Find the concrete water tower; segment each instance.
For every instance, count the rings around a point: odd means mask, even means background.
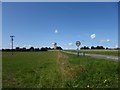
[[[57,43],[52,43],[52,45],[53,49],[57,49]]]

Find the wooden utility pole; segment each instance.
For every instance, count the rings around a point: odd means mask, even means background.
[[[11,47],[12,51],[12,56],[13,54],[13,37],[16,37],[14,36],[10,36],[11,38],[11,45],[12,43]]]

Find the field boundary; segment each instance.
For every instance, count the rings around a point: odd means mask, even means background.
[[[78,55],[92,56],[90,57],[98,58],[109,59],[107,60],[119,61],[118,57],[119,58],[120,57],[116,56],[112,56],[104,55],[92,54],[88,54],[84,53],[86,54],[81,53]],[[79,53],[75,52],[63,51],[61,51],[65,53],[77,55]]]

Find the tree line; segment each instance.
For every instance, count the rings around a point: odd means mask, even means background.
[[[42,51],[55,50],[53,48],[47,47],[37,48],[31,47],[27,49],[28,48],[22,47],[24,48],[17,47],[14,49],[2,49],[2,51]],[[57,47],[56,50],[64,50],[60,47]]]
[[[112,49],[107,47],[106,48],[102,46],[95,46],[97,47],[93,46],[89,47],[88,46],[84,46],[79,49]],[[120,49],[118,48],[113,48],[116,49]]]
[[[13,49],[2,49],[2,51],[42,51],[55,50],[53,48],[47,47],[37,48],[31,47],[27,49],[28,48],[22,47],[24,48],[17,47],[16,48],[12,50]],[[79,48],[84,50],[89,49],[93,49],[91,50],[96,49],[107,49],[105,50],[110,49],[112,49],[107,47],[106,48],[102,46],[95,46],[97,47],[93,46],[90,47],[86,46],[82,46],[84,47]],[[56,49],[57,50],[64,50],[62,48],[58,46]],[[118,50],[120,48],[115,48],[113,49]]]

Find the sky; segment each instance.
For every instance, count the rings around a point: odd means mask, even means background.
[[[2,47],[2,12],[1,14],[2,10],[2,3],[0,1],[0,50]]]
[[[119,0],[2,0],[2,2],[119,2]]]
[[[3,3],[2,4],[2,48],[11,48],[11,40],[10,36],[13,35],[15,36],[14,41],[14,48],[17,47],[24,47],[28,48],[32,46],[35,47],[41,48],[42,47],[52,47],[52,43],[56,42],[58,46],[60,46],[64,49],[75,49],[78,47],[75,45],[76,41],[80,41],[81,43],[80,47],[85,46],[91,47],[92,46],[96,46],[100,45],[106,47],[111,47],[113,48],[118,47],[118,6],[117,2],[65,2],[15,2],[5,2]]]

